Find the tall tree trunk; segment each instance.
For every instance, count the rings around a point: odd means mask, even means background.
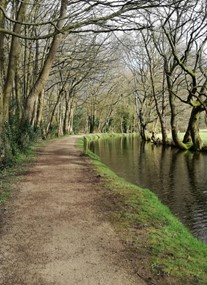
[[[38,103],[38,97],[40,96],[38,96],[35,101],[33,111],[31,125],[32,129],[34,129],[36,122],[37,117]]]
[[[94,133],[95,129],[95,119],[96,121],[95,115],[90,115],[92,116],[88,116],[89,131],[89,133],[92,133],[90,134]]]
[[[71,106],[69,119],[68,120],[68,132],[69,134],[73,134],[74,132],[73,126],[74,116],[74,108],[75,107]]]
[[[10,51],[9,56],[9,62],[8,66],[6,79],[4,87],[4,96],[3,100],[4,108],[3,106],[4,112],[4,121],[8,121],[9,117],[9,101],[11,94],[14,82],[15,76],[15,74],[17,70],[17,66],[20,54],[21,49],[20,45],[20,41],[19,38],[13,36],[12,38]],[[17,20],[21,22],[25,19],[27,8],[29,1],[22,1],[20,5],[17,15]],[[14,32],[16,33],[20,33],[21,31],[21,27],[23,27],[19,24],[17,22],[14,26]]]
[[[70,94],[66,100],[65,104],[66,108],[65,113],[63,126],[63,130],[64,134],[68,134],[70,132],[71,124],[70,126],[71,121],[72,111],[73,100],[74,98],[72,94]]]
[[[3,87],[4,69],[4,41],[5,35],[2,33],[0,33],[0,147],[1,149],[3,144],[2,139],[2,135],[4,122],[3,113]],[[0,10],[0,27],[4,28],[4,17],[2,12]],[[6,5],[6,0],[2,0],[1,3],[2,8],[5,9]],[[1,152],[0,154],[1,156]]]
[[[0,33],[0,162],[1,164],[3,160],[4,161],[6,154],[6,147],[5,132],[5,128],[4,109],[4,90],[5,70],[5,50],[4,52],[5,45],[4,47],[5,41],[5,35],[2,33]],[[0,11],[0,28],[4,28],[5,24],[5,19],[2,11]],[[4,10],[6,9],[6,0],[1,0],[1,5]]]
[[[186,131],[183,139],[183,143],[187,143],[191,141],[191,136],[190,123],[190,119],[189,122],[188,127]]]
[[[36,121],[36,129],[40,128],[42,121],[43,114],[44,100],[44,88],[43,90],[40,94],[38,100],[37,118]]]
[[[63,134],[63,121],[62,114],[63,112],[61,104],[59,106],[57,117],[58,127],[58,131],[57,135],[59,136],[63,136],[64,132]]]
[[[2,137],[4,128],[3,109],[3,94],[2,77],[0,74],[0,163],[4,154],[4,144],[3,135]]]
[[[25,111],[23,119],[23,124],[27,126],[31,125],[32,119],[32,115],[35,101],[44,88],[49,76],[52,66],[53,62],[54,62],[57,50],[60,44],[63,37],[63,35],[61,34],[56,34],[53,39],[51,45],[49,52],[39,76],[30,93],[26,101]],[[62,0],[61,3],[60,16],[59,21],[57,25],[58,29],[61,29],[63,26],[65,21],[64,19],[66,15],[67,9],[67,0]]]
[[[15,89],[16,101],[17,107],[16,105],[17,110],[16,108],[16,113],[18,121],[19,122],[21,121],[22,115],[22,106],[21,93],[21,89],[20,78],[18,70],[18,68],[15,74]],[[19,64],[18,65],[19,67]]]
[[[47,137],[49,133],[52,125],[52,123],[54,119],[55,114],[61,98],[64,93],[64,89],[62,88],[59,92],[58,96],[52,111],[51,114],[49,121],[46,128],[46,135]]]

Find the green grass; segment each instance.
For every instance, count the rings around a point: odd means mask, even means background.
[[[164,206],[159,200],[156,195],[147,189],[143,189],[126,181],[119,177],[102,163],[98,157],[89,151],[86,152],[90,158],[93,166],[102,178],[103,183],[108,192],[104,192],[103,203],[107,209],[110,220],[114,225],[119,233],[139,259],[141,255],[145,267],[151,271],[153,278],[159,279],[159,284],[173,284],[192,285],[197,284],[201,285],[207,284],[207,245],[193,237],[191,233],[186,228],[170,211],[168,207]],[[138,263],[138,267],[141,265]]]

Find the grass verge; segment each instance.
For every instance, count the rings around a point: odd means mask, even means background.
[[[207,284],[207,245],[193,237],[191,233],[186,228],[170,211],[167,207],[162,204],[154,193],[147,189],[143,189],[122,179],[101,162],[99,158],[93,153],[88,150],[86,152],[90,159],[95,170],[99,173],[103,185],[103,189],[107,189],[104,193],[102,203],[105,211],[107,208],[108,217],[115,227],[119,234],[130,250],[131,254],[131,258],[138,274],[148,276],[147,280],[149,284],[182,285],[202,285]],[[83,141],[87,142],[102,137],[101,136],[87,136],[79,143],[83,145]]]

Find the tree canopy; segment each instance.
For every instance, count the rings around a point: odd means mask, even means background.
[[[36,136],[46,137],[52,135],[59,135],[77,132],[128,132],[139,131],[143,139],[148,139],[150,132],[161,132],[163,144],[169,143],[169,133],[173,144],[185,150],[190,146],[196,150],[201,150],[205,148],[199,134],[199,128],[205,128],[207,71],[206,70],[206,47],[207,5],[205,0],[127,1],[106,1],[28,0],[24,1],[2,0],[0,6],[0,137],[1,161],[6,160],[25,147]],[[184,141],[180,140],[179,131],[185,132]]]

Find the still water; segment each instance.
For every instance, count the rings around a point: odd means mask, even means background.
[[[148,188],[152,191],[156,193],[160,200],[169,207],[174,214],[185,224],[196,237],[207,243],[207,154],[201,153],[197,153],[185,152],[170,148],[165,148],[149,143],[145,143],[136,138],[115,138],[108,140],[102,140],[90,143],[90,149],[100,157],[103,163],[107,165],[115,172],[127,180],[144,188]]]

